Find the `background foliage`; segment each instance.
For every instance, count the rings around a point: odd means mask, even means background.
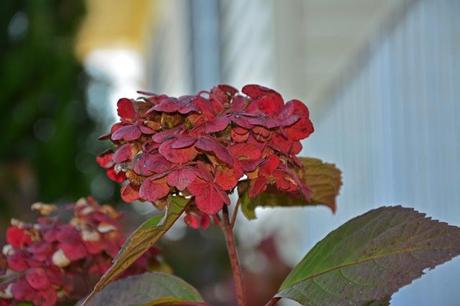
[[[90,179],[97,171],[94,162],[94,145],[87,145],[90,133],[94,130],[94,124],[86,112],[84,94],[86,76],[80,64],[76,61],[73,51],[73,42],[80,20],[84,13],[84,3],[80,0],[70,1],[56,0],[48,1],[2,0],[0,4],[0,65],[2,72],[0,76],[0,129],[2,133],[0,140],[0,200],[1,220],[4,224],[12,215],[23,215],[26,207],[36,200],[50,201],[76,198],[90,192]]]

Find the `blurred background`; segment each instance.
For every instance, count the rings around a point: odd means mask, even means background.
[[[0,5],[0,227],[2,233],[10,217],[28,218],[28,207],[35,201],[70,201],[90,193],[102,202],[119,203],[118,190],[95,164],[95,156],[109,146],[96,140],[115,119],[115,103],[120,96],[135,97],[138,89],[173,95],[191,94],[219,83],[229,83],[239,88],[248,83],[257,83],[278,89],[286,99],[300,98],[309,106],[316,131],[304,144],[303,155],[319,157],[342,168],[344,183],[335,216],[325,207],[303,209],[257,210],[259,220],[249,223],[240,217],[237,228],[251,306],[263,305],[293,265],[321,238],[351,217],[381,205],[404,204],[455,225],[460,225],[460,122],[457,118],[460,108],[460,0],[194,0],[46,0],[1,0]],[[231,281],[222,237],[218,231],[191,232],[179,224],[163,243],[163,251],[177,273],[202,291],[212,305],[232,305],[230,294]],[[457,288],[460,260],[456,258],[394,295],[391,305],[459,305],[460,292]],[[146,213],[146,205],[134,207],[141,215]]]

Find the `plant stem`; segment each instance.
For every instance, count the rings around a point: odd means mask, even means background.
[[[233,231],[232,227],[230,223],[228,210],[225,205],[223,209],[222,228],[225,238],[228,252],[231,264],[232,271],[235,289],[237,304],[239,306],[246,306],[244,295],[244,291],[243,287],[241,270],[240,266],[234,238]]]
[[[234,209],[230,223],[232,229],[234,228],[236,221],[238,213],[238,212],[240,205],[240,200],[239,198]]]

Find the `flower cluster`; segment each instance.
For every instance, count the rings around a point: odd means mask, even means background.
[[[117,182],[123,183],[121,190],[122,199],[128,203],[136,200],[149,201],[160,207],[165,206],[165,198],[170,194],[180,194],[194,198],[188,208],[185,222],[194,227],[205,227],[209,224],[210,218],[230,203],[229,195],[241,181],[249,181],[249,196],[254,197],[263,192],[269,187],[286,192],[298,192],[308,200],[310,193],[308,187],[300,180],[295,170],[303,167],[296,156],[302,149],[300,141],[314,132],[307,107],[300,100],[292,100],[285,103],[279,92],[257,85],[246,85],[241,92],[228,85],[218,85],[210,90],[193,95],[176,98],[163,95],[148,94],[137,100],[123,98],[118,101],[119,122],[113,125],[110,133],[100,138],[112,140],[116,148],[104,153],[97,158],[99,165],[106,169],[108,177]]]
[[[12,220],[12,224],[7,230],[6,241],[0,261],[0,306],[13,305],[24,301],[31,302],[35,305],[51,306],[60,301],[71,299],[79,299],[84,297],[103,273],[111,266],[112,259],[116,254],[124,241],[125,237],[121,230],[120,221],[121,215],[108,205],[100,206],[91,197],[66,206],[60,214],[56,214],[57,206],[37,203],[31,207],[41,214],[36,224],[23,223],[17,220]],[[131,274],[144,272],[148,270],[149,266],[157,262],[157,249],[152,249],[132,266],[127,273]],[[62,216],[66,214],[70,217],[68,222],[63,222]]]

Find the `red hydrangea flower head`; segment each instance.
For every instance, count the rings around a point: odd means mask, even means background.
[[[40,203],[35,203],[31,208],[41,214],[36,223],[32,224],[12,220],[12,225],[7,229],[6,238],[7,244],[3,246],[2,253],[0,257],[0,276],[10,275],[10,283],[1,283],[0,288],[0,305],[15,305],[21,302],[31,302],[35,305],[51,306],[67,299],[75,300],[84,297],[103,273],[111,266],[111,262],[126,238],[120,226],[121,215],[111,207],[106,205],[101,206],[91,198],[86,198],[60,209],[59,214],[56,214],[57,206]],[[152,249],[130,268],[128,274],[139,273],[147,271],[150,264],[155,263],[158,250]],[[64,220],[63,215],[69,216]]]
[[[308,137],[314,130],[307,107],[299,100],[284,101],[282,96],[274,90],[258,85],[246,85],[241,92],[229,85],[219,85],[208,91],[202,91],[195,95],[177,97],[149,94],[137,100],[123,98],[118,101],[118,114],[121,120],[112,126],[110,133],[102,137],[111,140],[115,148],[100,155],[97,159],[99,165],[106,169],[109,179],[122,183],[121,196],[124,201],[129,203],[136,200],[148,201],[160,207],[164,205],[166,197],[172,193],[192,197],[185,222],[193,227],[207,226],[211,217],[219,212],[224,206],[230,204],[229,194],[243,181],[249,181],[249,195],[253,198],[270,187],[287,192],[300,192],[306,199],[310,196],[308,187],[303,184],[294,170],[303,167],[296,156],[302,149],[300,141]]]

